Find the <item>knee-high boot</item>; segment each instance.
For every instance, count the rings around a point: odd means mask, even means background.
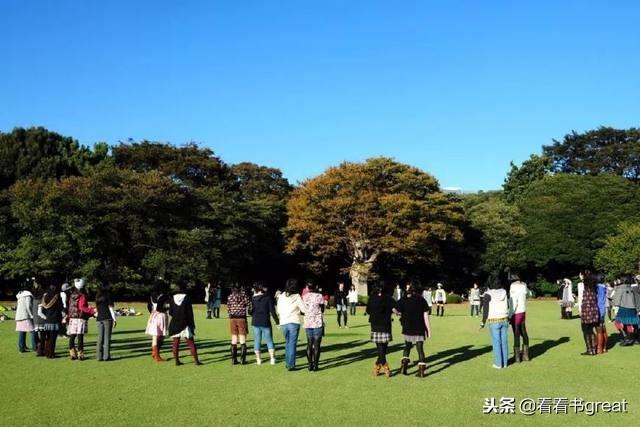
[[[308,364],[308,369],[309,371],[313,371],[314,366],[314,362],[313,358],[314,354],[313,347],[313,338],[307,338],[307,342],[306,353]]]

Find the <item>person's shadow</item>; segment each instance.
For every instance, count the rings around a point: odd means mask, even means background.
[[[565,336],[554,340],[546,340],[542,342],[529,347],[529,355],[531,359],[533,359],[542,356],[546,352],[551,349],[555,347],[569,342],[570,338]]]

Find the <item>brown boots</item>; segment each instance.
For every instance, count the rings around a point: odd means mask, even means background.
[[[152,346],[152,355],[153,359],[157,362],[165,362],[166,360],[162,358],[160,354],[159,347],[157,346]]]
[[[606,353],[607,351],[607,347],[608,335],[605,328],[601,328],[603,329],[597,331],[596,334],[596,342],[597,340],[596,349],[596,353],[599,354]]]
[[[391,370],[389,366],[388,362],[384,364],[383,363],[382,367],[384,374],[384,375],[386,378],[390,378],[391,376]]]
[[[518,347],[514,347],[514,361],[515,363],[519,363],[522,361],[526,362],[530,361],[529,352],[529,346],[524,344],[521,351]]]
[[[375,377],[379,376],[381,371],[382,371],[384,375],[387,379],[391,377],[391,370],[387,361],[383,364],[380,364],[376,363],[373,368],[373,376]]]
[[[78,358],[78,354],[75,348],[73,348],[69,350],[69,356],[71,360],[77,360]]]
[[[410,360],[409,358],[405,357],[403,357],[401,361],[401,373],[404,375],[408,375],[408,367]]]
[[[523,345],[522,355],[521,360],[525,362],[526,362],[530,361],[529,352],[529,346],[527,345]]]
[[[373,368],[373,376],[376,377],[379,375],[382,368],[382,365],[375,363],[374,367]]]
[[[426,363],[419,363],[418,366],[418,371],[416,375],[418,378],[422,378],[426,377],[426,370],[427,366]]]

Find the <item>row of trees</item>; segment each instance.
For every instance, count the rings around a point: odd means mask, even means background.
[[[31,276],[58,281],[81,275],[95,281],[109,282],[133,294],[143,292],[158,277],[193,283],[211,281],[247,283],[259,279],[277,285],[289,276],[312,276],[330,286],[339,278],[354,283],[363,294],[370,280],[444,282],[459,290],[491,273],[518,270],[530,279],[571,275],[583,268],[599,268],[612,275],[636,273],[640,259],[640,233],[638,183],[640,176],[640,132],[635,129],[622,130],[603,128],[580,134],[573,132],[518,166],[513,164],[501,191],[460,196],[442,193],[436,178],[414,167],[381,157],[358,163],[345,162],[293,188],[277,169],[246,163],[229,166],[208,149],[189,144],[180,148],[166,143],[127,141],[111,147],[102,143],[90,148],[43,128],[17,129],[0,135],[0,280],[12,284]]]

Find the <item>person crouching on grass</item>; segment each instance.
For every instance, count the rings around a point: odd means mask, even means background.
[[[492,341],[494,359],[493,368],[499,369],[506,368],[508,364],[508,336],[510,311],[508,295],[498,275],[494,275],[489,278],[489,290],[485,292],[483,299],[483,319],[481,323],[481,330],[488,323]]]
[[[323,323],[324,301],[322,294],[317,293],[315,283],[308,283],[307,287],[309,291],[302,298],[304,309],[304,326],[307,337],[307,346],[306,351],[309,371],[318,371],[319,359],[321,351],[321,344],[323,332]]]
[[[238,351],[237,346],[240,342],[241,349],[240,360],[240,364],[245,364],[247,352],[246,340],[248,332],[247,314],[250,309],[250,300],[240,287],[235,283],[232,288],[232,292],[227,301],[227,309],[230,321],[231,347],[231,357],[233,366],[238,364]]]
[[[397,310],[401,316],[402,332],[404,336],[405,346],[401,363],[401,371],[403,375],[408,375],[408,367],[410,360],[409,356],[411,351],[412,345],[415,344],[419,359],[417,377],[422,378],[426,376],[426,370],[427,366],[423,347],[425,339],[432,336],[431,329],[429,307],[415,285],[410,285],[405,296],[400,299],[397,304]]]
[[[69,342],[69,354],[71,360],[79,360],[81,361],[85,359],[84,350],[84,336],[88,331],[88,319],[96,315],[96,310],[88,305],[87,297],[85,287],[86,283],[84,279],[74,279],[74,288],[70,296],[68,311],[69,322],[68,326]]]
[[[252,325],[254,336],[254,352],[256,356],[256,362],[259,366],[262,362],[261,353],[262,338],[265,339],[270,358],[270,364],[274,365],[276,361],[275,356],[275,348],[273,340],[272,327],[270,317],[273,317],[275,323],[278,324],[279,320],[275,309],[275,305],[272,298],[268,293],[268,289],[264,283],[259,282],[254,285],[254,290],[255,294],[252,299]]]
[[[377,357],[373,370],[373,374],[376,378],[382,369],[386,378],[391,378],[391,371],[386,358],[388,343],[392,341],[392,316],[394,309],[395,301],[391,296],[384,293],[384,285],[380,282],[374,288],[372,293],[369,298],[367,305],[365,314],[369,316],[369,320],[371,327],[371,341],[376,345]]]
[[[179,347],[181,338],[185,339],[196,366],[202,365],[198,358],[197,349],[194,341],[195,331],[195,324],[192,303],[190,298],[186,291],[186,287],[184,283],[178,283],[177,287],[177,291],[170,300],[170,310],[171,320],[169,326],[169,332],[172,337],[172,348],[175,365],[179,366],[183,364],[180,360],[179,355]]]

